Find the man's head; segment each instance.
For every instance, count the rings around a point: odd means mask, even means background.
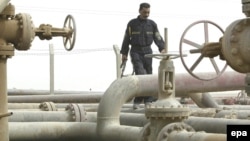
[[[141,3],[139,8],[140,18],[143,19],[147,19],[149,17],[150,11],[150,4],[146,3]]]

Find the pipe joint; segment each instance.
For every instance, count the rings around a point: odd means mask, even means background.
[[[69,104],[66,108],[67,111],[68,109],[71,113],[73,120],[75,120],[77,122],[83,122],[87,120],[86,111],[83,106],[81,106],[78,104]]]
[[[168,137],[171,132],[176,131],[181,131],[194,132],[195,130],[190,126],[186,124],[181,122],[176,122],[178,123],[172,123],[167,125],[163,128],[162,129],[158,135],[157,140],[158,141],[167,140]]]

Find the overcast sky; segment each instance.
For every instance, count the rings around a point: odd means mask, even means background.
[[[209,20],[219,25],[223,30],[234,21],[238,19],[244,18],[241,7],[241,0],[164,0],[166,1],[158,0],[90,0],[35,0],[13,0],[9,1],[16,7],[16,13],[26,13],[30,14],[36,27],[43,23],[50,24],[54,27],[62,28],[66,16],[70,14],[75,18],[77,31],[75,47],[71,52],[64,51],[63,40],[61,37],[56,37],[49,41],[42,41],[36,36],[29,51],[15,51],[15,56],[8,60],[8,88],[25,89],[36,89],[49,90],[49,44],[53,44],[55,51],[55,90],[80,90],[87,91],[91,89],[94,91],[104,91],[116,78],[116,66],[115,55],[113,49],[114,44],[121,46],[122,41],[126,26],[129,20],[138,16],[138,10],[140,2],[149,2],[151,5],[151,10],[150,19],[153,19],[158,25],[159,30],[162,36],[164,35],[164,28],[168,28],[168,46],[171,53],[179,54],[180,39],[183,32],[187,27],[194,22],[202,20]],[[174,60],[176,69],[176,73],[186,72],[179,58]],[[129,75],[132,71],[131,64],[129,60],[125,73]],[[154,59],[154,74],[157,74],[158,64],[158,60]],[[195,32],[194,41],[198,38],[199,34]],[[156,54],[158,49],[154,44],[153,48]]]

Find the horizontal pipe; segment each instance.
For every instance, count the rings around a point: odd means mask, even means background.
[[[194,131],[204,131],[210,133],[215,133],[226,134],[227,132],[227,126],[228,124],[243,125],[250,124],[250,120],[236,119],[231,119],[219,118],[215,118],[197,117],[190,117],[183,122],[191,126],[196,130]]]
[[[9,96],[17,95],[21,96],[22,95],[49,95],[51,94],[49,90],[38,90],[22,89],[8,89],[7,91]],[[56,90],[55,89],[54,94],[67,94],[65,95],[70,94],[88,94],[92,93],[90,94],[101,93],[99,92],[83,91],[74,91],[60,90]]]
[[[72,113],[68,111],[23,111],[12,111],[13,113],[13,115],[9,117],[9,122],[75,122],[75,121],[72,117]],[[134,126],[139,127],[143,127],[147,122],[148,124],[148,120],[145,116],[145,114],[127,113],[121,113],[120,116],[120,124],[123,125]],[[83,122],[97,122],[97,113],[95,112],[87,112],[86,115],[86,120]]]
[[[190,75],[186,73],[180,73],[175,75],[175,79],[176,85],[175,84],[176,92],[176,97],[188,97],[188,95],[186,94],[192,93],[213,92],[224,91],[241,90],[245,88],[245,74],[238,73],[233,71],[231,72],[225,72],[218,78],[214,80],[208,81],[203,81],[196,79]],[[100,102],[100,100],[104,92],[89,92],[89,95],[88,93],[82,94],[74,94],[52,95],[34,95],[24,96],[10,96],[8,97],[9,101],[7,102],[12,103],[36,103],[45,102],[68,103],[89,103]],[[157,96],[158,90],[158,76],[156,75],[144,75],[147,76],[152,84],[154,84],[155,88],[150,91],[153,91],[152,96]],[[206,73],[203,75],[211,75],[211,73]]]
[[[176,96],[180,97],[181,96],[187,96],[187,94],[192,93],[212,92],[226,91],[239,90],[245,89],[245,78],[246,74],[244,74],[232,71],[227,71],[229,72],[224,72],[221,76],[216,79],[209,81],[204,81],[196,79],[190,75],[184,74],[179,74],[175,75],[176,83]],[[210,73],[196,73],[200,76],[213,75]]]
[[[217,113],[216,114],[214,117],[217,118],[230,118],[241,119],[245,119],[249,120],[250,118],[250,111],[246,110],[222,110]]]
[[[85,123],[73,122],[42,122],[44,123],[38,122],[28,122],[30,123],[24,122],[10,122],[9,125],[9,135],[10,141],[81,141],[85,140],[90,141],[95,141],[97,140],[96,131],[96,123],[90,122]]]
[[[217,134],[201,132],[188,132],[184,130],[185,131],[174,131],[169,134],[167,138],[167,141],[227,141],[227,137],[226,134]]]
[[[47,102],[64,103],[98,103],[100,100],[102,96],[102,94],[101,93],[98,93],[94,94],[79,94],[61,95],[38,95],[20,96],[8,96],[8,102],[11,103],[38,103]]]
[[[14,109],[12,110],[17,109],[40,109],[40,107],[38,107],[42,104],[40,103],[8,103],[8,109]],[[98,109],[99,103],[80,103],[76,104],[78,105],[85,108],[89,108]],[[64,109],[70,104],[66,103],[54,103],[55,107],[59,109]],[[133,106],[133,104],[132,103],[129,103],[125,104],[121,107],[126,108],[132,108]],[[143,104],[142,106],[144,107]]]
[[[12,111],[13,115],[8,118],[9,120],[9,122],[53,122],[51,121],[57,122],[55,121],[62,122],[74,122],[74,121],[70,112],[68,111]]]
[[[41,104],[37,103],[8,103],[8,109],[40,109],[39,106]]]

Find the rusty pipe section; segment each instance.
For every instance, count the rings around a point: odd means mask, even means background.
[[[169,134],[166,140],[160,140],[163,141],[225,141],[227,140],[226,135],[227,134],[217,134],[201,132],[188,132],[184,130],[185,131],[174,131]]]

